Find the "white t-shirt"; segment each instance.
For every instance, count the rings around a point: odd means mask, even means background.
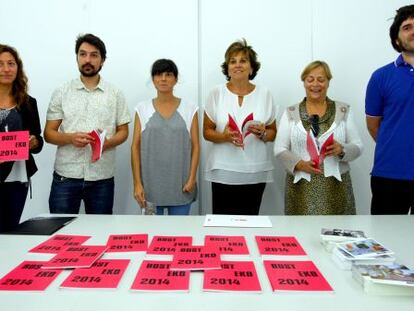
[[[206,180],[225,184],[250,184],[273,181],[272,173],[273,167],[271,159],[271,151],[265,143],[254,135],[250,134],[244,138],[244,149],[229,143],[214,143],[210,145],[205,170],[205,176]],[[225,84],[216,87],[212,90],[208,98],[205,108],[205,112],[210,119],[216,124],[216,131],[223,132],[229,120],[229,114],[233,117],[241,130],[243,122],[249,114],[253,113],[253,119],[259,121],[268,125],[275,121],[276,115],[276,108],[273,102],[272,96],[266,88],[257,86],[253,91],[244,97],[241,107],[238,102],[238,96],[230,91]]]

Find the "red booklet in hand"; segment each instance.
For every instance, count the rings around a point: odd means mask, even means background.
[[[104,142],[105,142],[106,132],[105,130],[101,131],[98,130],[94,130],[89,133],[94,139],[94,141],[90,143],[92,150],[92,162],[95,162],[101,158]]]
[[[311,159],[315,164],[314,168],[319,169],[321,164],[325,158],[327,150],[327,147],[333,144],[334,142],[333,133],[329,136],[320,148],[319,147],[316,139],[313,134],[311,130],[309,130],[307,134],[307,150],[309,154]]]
[[[231,130],[238,132],[241,138],[242,144],[244,141],[245,137],[252,133],[249,129],[250,126],[256,124],[260,124],[261,122],[254,119],[253,113],[251,113],[243,120],[241,128],[238,127],[237,123],[233,117],[229,114],[228,115],[228,123]]]

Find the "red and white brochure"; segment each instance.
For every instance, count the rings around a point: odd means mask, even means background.
[[[250,125],[256,124],[260,124],[261,122],[254,119],[253,113],[249,113],[243,121],[241,127],[239,127],[237,123],[235,118],[232,115],[228,114],[228,124],[229,128],[233,131],[235,131],[239,134],[243,144],[244,144],[244,140],[251,132],[249,129]],[[242,148],[244,149],[244,145]]]
[[[323,292],[333,292],[332,288],[324,277],[312,261],[279,261],[265,260],[264,263],[265,269],[273,291],[293,291],[316,292],[314,291]]]
[[[326,157],[327,147],[333,144],[334,142],[333,133],[327,138],[323,144],[319,149],[318,145],[312,131],[310,129],[307,134],[307,150],[310,156],[311,160],[315,163],[314,167],[318,169],[320,168],[320,164],[324,161],[325,157]]]
[[[170,269],[171,261],[144,260],[142,263],[130,290],[139,291],[189,291],[189,287],[190,271],[171,271]]]
[[[116,289],[118,286],[121,279],[129,264],[130,260],[128,259],[101,259],[94,262],[90,268],[79,268],[72,271],[72,272],[59,287],[62,288],[83,288],[87,289],[91,288],[96,289]]]
[[[118,235],[110,235],[107,242],[107,253],[112,252],[139,252],[146,251],[148,246],[148,234],[120,234]]]
[[[295,237],[291,236],[256,236],[256,243],[257,243],[260,255],[265,256],[269,255],[278,256],[282,255],[293,256],[306,256],[306,253],[299,243]]]
[[[219,291],[242,292],[261,292],[261,287],[253,261],[222,261],[220,270],[210,270],[204,272],[203,291]]]
[[[51,270],[46,270],[42,269],[42,265],[46,262],[42,261],[24,261],[16,267],[3,277],[0,280],[0,291],[44,291],[56,278],[62,271],[57,269]]]
[[[98,161],[101,158],[106,135],[106,131],[105,130],[101,131],[97,130],[93,130],[88,134],[94,138],[94,141],[90,143],[92,150],[92,154],[91,161],[94,162]]]
[[[210,235],[206,235],[205,238],[205,243],[204,241],[205,246],[214,246],[218,248],[220,254],[225,255],[248,255],[249,252],[246,241],[244,236],[232,236]]]
[[[147,250],[147,254],[152,255],[173,255],[179,247],[184,246],[192,246],[192,237],[188,236],[154,236]]]
[[[92,236],[69,235],[63,235],[59,234],[53,236],[44,242],[29,250],[29,252],[34,253],[50,253],[57,254],[62,250],[70,246],[76,246],[80,245],[90,238]]]
[[[220,262],[221,264],[220,254],[217,247],[209,246],[190,246],[188,247],[179,247],[174,255],[173,260],[171,264],[171,270],[199,270],[220,269]]]
[[[102,256],[106,249],[106,246],[96,245],[81,245],[77,246],[72,246],[65,249],[60,252],[50,260],[44,263],[42,267],[44,269],[59,269],[82,268],[88,268],[97,260]]]
[[[0,161],[9,161],[28,160],[29,156],[29,131],[11,131],[9,132],[0,132]]]
[[[251,113],[243,120],[242,125],[239,129],[239,127],[234,117],[232,117],[229,113],[228,116],[228,122],[230,129],[237,132],[241,135],[243,139],[248,135],[251,133],[247,128],[248,127],[247,123],[251,121],[254,121],[253,113]]]

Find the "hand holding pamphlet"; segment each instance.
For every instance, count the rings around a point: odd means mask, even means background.
[[[327,147],[333,144],[334,142],[333,133],[326,139],[322,146],[318,146],[320,145],[310,129],[307,134],[307,149],[311,159],[315,164],[314,166],[317,170],[318,169],[320,168],[320,164],[324,161],[325,157],[326,157]]]
[[[15,131],[11,132],[0,132],[0,161],[4,162],[5,161],[10,161],[27,160],[29,157],[29,131]]]
[[[106,135],[106,131],[104,130],[102,131],[98,130],[94,130],[89,133],[94,139],[94,141],[90,143],[92,150],[92,157],[91,161],[94,162],[98,161],[101,158]]]
[[[254,125],[258,125],[262,123],[262,122],[253,119],[253,113],[251,113],[243,120],[241,128],[237,125],[236,119],[229,114],[228,115],[228,124],[230,129],[238,133],[240,136],[241,141],[244,147],[244,140],[248,135],[252,133],[250,129],[250,126]]]

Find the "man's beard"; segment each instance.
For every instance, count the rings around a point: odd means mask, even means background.
[[[93,77],[97,75],[100,71],[102,69],[102,65],[100,65],[98,69],[95,69],[95,67],[88,63],[86,64],[84,64],[79,70],[82,75],[86,77]],[[89,67],[93,70],[86,70],[84,69],[88,67]]]
[[[411,53],[409,54],[414,54],[414,47],[408,42],[404,42],[399,39],[397,39],[398,44],[402,52]]]

